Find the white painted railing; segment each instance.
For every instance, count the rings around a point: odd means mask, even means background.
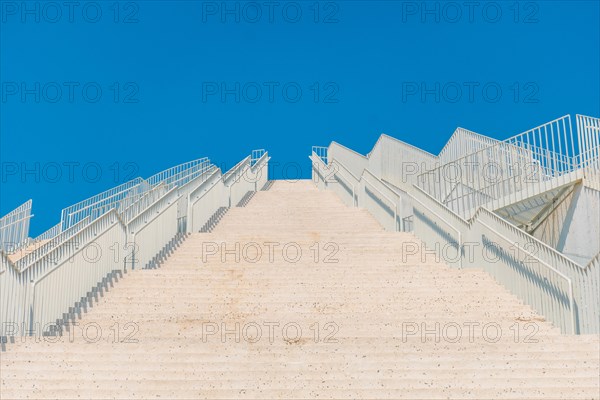
[[[412,185],[417,182],[417,176],[425,171],[430,170],[471,153],[500,142],[495,139],[481,135],[463,128],[457,128],[437,157],[410,144],[384,134],[380,135],[372,150],[367,155],[363,156],[348,148],[336,142],[332,142],[329,147],[313,146],[312,151],[328,166],[331,159],[336,159],[346,166],[356,176],[360,175],[362,169],[368,168],[371,172],[404,191],[411,190]]]
[[[442,165],[461,158],[469,154],[471,154],[499,143],[499,140],[459,127],[455,131],[444,147],[440,152],[437,158],[437,164]]]
[[[188,233],[198,232],[214,214],[220,207],[229,207],[229,190],[223,183],[221,170],[217,169],[211,173],[207,179],[193,191],[188,194],[188,220],[187,229]]]
[[[128,257],[128,263],[132,269],[149,268],[155,257],[171,242],[178,232],[178,223],[177,212],[178,200],[182,197],[178,193],[177,188],[174,187],[155,202],[133,219],[127,224],[128,240],[128,246],[133,251]]]
[[[103,192],[63,209],[61,214],[62,230],[66,229],[89,216],[93,219],[111,209],[116,208],[120,201],[124,199],[131,194],[136,192],[144,181],[143,179],[139,177]]]
[[[578,162],[577,150],[582,146],[574,139],[570,116],[567,115],[485,148],[418,175],[417,185],[457,213],[466,218],[470,218],[480,206],[485,205],[491,209],[496,209],[508,204],[514,203],[541,193],[572,182],[583,176],[583,170]]]
[[[39,254],[21,270],[17,268],[3,255],[2,262],[8,265],[4,273],[0,275],[0,289],[2,300],[0,308],[0,319],[3,329],[9,324],[17,324],[20,330],[20,334],[24,334],[23,326],[34,330],[32,323],[45,323],[61,319],[63,313],[90,290],[103,276],[97,275],[111,268],[117,270],[123,268],[122,258],[117,257],[111,250],[111,246],[123,247],[126,241],[125,225],[121,222],[115,210],[112,210],[71,235],[59,235],[60,241],[51,248],[43,248],[43,255]],[[64,284],[58,285],[54,282],[45,293],[52,297],[52,306],[37,313],[33,310],[33,291],[38,281],[42,281],[47,276],[64,276],[67,272],[69,279],[65,278]],[[77,270],[84,271],[86,279],[98,278],[93,285],[89,286],[82,292],[76,282],[69,280]],[[67,298],[71,303],[58,314],[52,314],[55,304],[66,304]],[[47,298],[38,292],[37,301],[44,303]],[[106,240],[106,231],[110,231],[110,240]],[[113,226],[119,226],[116,234]],[[6,334],[4,329],[0,335]]]
[[[188,194],[188,222],[187,229],[188,233],[197,232],[209,221],[220,208],[234,206],[250,191],[260,190],[268,180],[268,163],[269,159],[268,152],[264,152],[251,166],[251,156],[245,158],[224,174],[218,169],[212,171],[204,182]]]
[[[13,252],[25,244],[28,237],[30,219],[32,216],[31,212],[32,200],[29,200],[0,219],[0,251],[7,252]]]
[[[183,233],[187,232],[188,208],[188,194],[196,188],[210,176],[210,174],[218,167],[211,165],[210,167],[203,170],[202,174],[182,185],[177,187],[177,194],[179,195],[179,199],[177,202],[177,228],[179,233]]]
[[[369,168],[369,161],[368,157],[362,155],[336,142],[332,142],[327,152],[327,157],[330,163],[334,159],[346,167],[344,168],[355,176],[360,176],[361,172],[366,168]]]
[[[54,252],[55,249],[57,247],[80,231],[91,222],[91,217],[85,217],[84,219],[64,230],[54,237],[45,242],[34,243],[33,249],[15,253],[18,259],[14,263],[15,268],[20,271],[23,271],[35,264],[39,261],[47,258],[48,254],[53,253],[55,257],[62,257],[65,250],[66,254],[71,250],[64,248]],[[48,259],[49,263],[55,261],[55,258]]]
[[[372,150],[367,156],[371,161],[369,166],[372,171],[381,175],[398,187],[402,187],[404,183],[416,183],[415,179],[418,174],[462,157],[499,142],[497,139],[491,138],[463,128],[458,127],[454,132],[437,156],[400,140],[384,134],[380,136]]]
[[[126,228],[114,209],[93,222],[69,240],[79,244],[74,249],[70,249],[70,255],[59,262],[43,274],[31,280],[30,301],[31,320],[26,322],[32,334],[41,334],[51,329],[53,325],[60,325],[75,305],[103,279],[115,272],[124,270],[124,261],[123,257],[127,242]],[[93,236],[90,241],[85,240]]]
[[[415,233],[431,249],[450,265],[463,267],[481,268],[493,276],[519,298],[550,320],[564,332],[569,333],[594,332],[597,328],[579,325],[578,320],[592,321],[595,313],[578,312],[578,305],[589,303],[590,299],[580,296],[581,287],[577,287],[571,274],[577,274],[582,269],[565,256],[482,207],[471,220],[466,221],[419,188],[414,192],[415,206]]]
[[[403,197],[413,205],[413,214],[412,227],[415,235],[419,237],[430,250],[434,250],[448,265],[461,268],[463,267],[463,259],[462,250],[464,243],[464,233],[468,228],[467,222],[457,215],[430,197],[426,193],[415,190],[412,195],[406,194]]]
[[[399,220],[403,219],[398,217],[398,208],[401,207],[402,198],[366,168],[362,174],[360,180],[360,188],[357,201],[359,206],[368,209],[386,230],[394,231],[398,231]]]
[[[350,206],[356,206],[356,191],[360,183],[358,178],[353,173],[347,169],[341,164],[331,157],[331,161],[330,165],[326,167],[331,175],[335,179],[331,181],[333,183],[332,188],[345,203]],[[326,166],[322,162],[318,165]],[[315,152],[312,156],[318,157]]]
[[[159,185],[164,185],[167,190],[184,185],[200,176],[210,169],[214,167],[208,158],[203,158],[184,163],[160,172],[152,176],[145,180],[139,177],[82,201],[64,209],[62,212],[61,220],[63,224],[61,229],[65,229],[89,215],[92,220],[109,210],[115,208],[120,212],[130,207],[144,197],[151,190]]]
[[[350,206],[348,188],[352,182],[358,206],[366,208],[387,230],[408,230],[406,221],[410,219],[410,227],[429,250],[433,250],[450,265],[460,268],[482,268],[517,296],[551,321],[565,333],[598,333],[600,329],[600,308],[598,301],[600,294],[600,254],[585,266],[579,265],[563,254],[511,224],[481,205],[473,204],[474,211],[468,219],[456,211],[447,200],[456,188],[434,191],[437,197],[422,188],[402,182],[398,186],[375,173],[359,159],[353,170],[362,170],[359,175],[346,173],[352,169],[329,154],[329,165],[314,152],[311,156],[313,167],[313,178],[320,189],[332,189]],[[534,160],[534,170],[539,178],[537,183],[556,178],[573,179],[569,174],[595,163],[594,159],[574,153],[568,118],[564,117],[503,142],[481,142],[483,146],[492,143],[488,149],[477,148],[476,153],[462,158],[475,160],[482,154],[490,160],[496,155],[498,163],[523,160]],[[591,126],[575,147],[587,154],[592,154],[598,139],[584,136],[597,134],[597,119],[586,120],[582,118],[579,126]],[[371,161],[378,155],[372,151],[367,158]],[[547,190],[549,186],[538,186],[536,190]],[[343,146],[334,144],[339,154]],[[348,161],[353,163],[356,157],[350,156]],[[565,152],[564,143],[570,146]],[[556,139],[559,133],[563,139]]]
[[[381,135],[373,149],[368,155],[369,160],[369,164],[368,168],[375,174],[391,182],[397,187],[404,188],[413,184],[417,175],[422,171],[428,170],[435,167],[438,163],[438,157],[404,142],[386,135]]]
[[[61,225],[62,225],[59,221],[59,223],[55,225],[38,236],[34,239],[34,242],[38,242],[42,241],[49,240],[57,236],[61,231]]]
[[[0,250],[0,336],[26,334],[26,330],[37,333],[48,331],[50,326],[63,324],[75,308],[79,304],[108,277],[133,269],[153,267],[167,253],[181,233],[186,231],[185,220],[190,217],[193,226],[195,212],[196,220],[201,221],[203,213],[214,213],[218,207],[213,207],[213,203],[201,200],[210,198],[205,194],[210,192],[216,206],[228,205],[235,196],[262,187],[268,180],[268,153],[258,149],[224,175],[205,158],[197,160],[168,169],[145,180],[137,178],[64,209],[59,223],[35,239],[26,238],[25,243],[36,244],[21,254],[9,254]],[[11,220],[21,211],[17,210],[8,216]],[[211,190],[214,186],[222,190]]]
[[[252,150],[251,155],[251,166],[253,166],[265,155],[266,151],[265,149],[259,149],[255,150]]]
[[[203,158],[184,163],[160,172],[147,179],[147,182],[152,186],[162,183],[166,185],[168,190],[176,186],[181,186],[201,175],[212,167],[209,158]]]
[[[579,162],[584,168],[586,178],[596,190],[600,190],[600,119],[581,115],[577,115],[577,125],[578,137],[580,145],[580,155]]]
[[[581,164],[585,166],[591,166],[596,169],[600,169],[600,158],[599,154],[600,150],[600,119],[592,117],[580,115],[577,115],[577,128],[580,145],[580,150]]]
[[[268,162],[270,158],[268,154],[265,150],[261,150],[261,154],[260,157],[253,161],[251,168],[250,174],[251,178],[255,182],[255,186],[254,191],[260,191],[268,181]]]
[[[565,333],[594,333],[598,331],[597,320],[598,316],[597,301],[592,297],[599,295],[597,283],[598,266],[582,268],[560,253],[510,224],[484,208],[468,222],[418,187],[413,194],[395,192],[395,200],[383,192],[393,190],[389,185],[375,177],[366,169],[360,179],[362,189],[357,192],[359,206],[366,208],[387,230],[396,231],[402,218],[390,211],[400,209],[403,201],[413,205],[415,234],[422,240],[429,251],[433,251],[449,265],[461,268],[483,268],[518,297],[549,319]],[[321,162],[319,157],[313,156],[314,168],[324,170],[325,166],[316,166]]]
[[[255,186],[251,176],[251,160],[249,156],[225,174],[223,176],[223,183],[229,188],[229,207],[233,207],[237,205],[240,200],[245,196],[248,191],[254,190]]]
[[[320,146],[312,146],[312,153],[315,153],[317,157],[318,157],[322,160],[324,164],[328,165],[328,147]]]
[[[160,183],[150,190],[144,193],[143,196],[138,197],[136,201],[132,203],[121,212],[121,217],[123,221],[127,224],[163,196],[168,191],[166,185]]]

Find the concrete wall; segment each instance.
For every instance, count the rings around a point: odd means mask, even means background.
[[[581,265],[587,264],[600,250],[600,191],[580,184],[575,189],[548,217],[534,232],[534,236],[563,253]]]

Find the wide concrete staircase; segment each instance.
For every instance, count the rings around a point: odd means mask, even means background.
[[[317,190],[309,180],[295,183],[276,182],[269,191],[261,191],[243,208],[231,208],[211,233],[195,233],[158,269],[129,272],[60,337],[16,339],[1,355],[1,398],[37,398],[67,399],[126,398],[228,398],[461,398],[481,399],[500,398],[599,398],[599,336],[564,336],[480,270],[453,270],[424,249],[412,234],[385,232],[365,210],[347,207],[331,192]]]

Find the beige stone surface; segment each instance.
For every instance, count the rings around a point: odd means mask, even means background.
[[[599,336],[564,336],[482,271],[452,269],[433,256],[403,255],[403,243],[420,243],[412,234],[385,232],[367,211],[344,206],[334,193],[318,191],[309,180],[292,183],[277,181],[269,191],[257,193],[246,208],[232,208],[212,233],[193,233],[159,269],[129,272],[62,337],[11,343],[1,355],[1,398],[112,398],[165,399],[224,398],[398,398],[417,399],[453,398],[462,399],[517,398],[580,399],[599,398]]]
[[[17,261],[41,247],[48,242],[49,242],[49,238],[44,240],[40,240],[32,243],[25,248],[8,255],[8,258],[11,262],[16,263]]]

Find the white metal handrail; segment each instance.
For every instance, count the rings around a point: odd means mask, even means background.
[[[600,119],[581,115],[576,115],[578,137],[580,145],[580,157],[579,161],[581,166],[586,169],[586,178],[596,185],[596,189],[600,190]]]
[[[111,210],[106,213],[100,218],[95,221],[91,224],[86,227],[86,229],[93,229],[97,224],[100,228],[99,231],[94,230],[93,235],[87,237],[86,239],[93,236],[97,236],[105,231],[110,228],[111,224],[116,223],[120,224],[124,227],[126,226],[115,211]],[[61,267],[60,263],[49,269],[44,272],[44,273],[32,280],[32,282],[37,283],[43,280],[47,276],[51,274],[54,271]],[[71,253],[69,258],[82,251],[85,249],[85,246],[79,246]],[[73,238],[68,238],[61,241],[60,245],[64,245],[70,242]],[[80,231],[73,237],[77,237],[78,235],[82,235],[82,231]],[[109,220],[110,218],[110,223],[108,224],[105,223],[104,219]]]
[[[139,263],[143,269],[147,266],[155,255],[165,247],[173,238],[177,233],[178,228],[177,221],[177,203],[183,196],[178,193],[178,188],[174,187],[148,207],[127,224],[127,231],[130,236],[130,241],[133,245],[133,251],[130,257],[132,269],[136,268]]]
[[[73,237],[91,222],[91,218],[88,216],[60,233],[41,245],[17,260],[14,264],[17,269],[22,272],[30,267],[40,260],[48,256],[55,248],[59,246],[65,241]]]
[[[353,175],[351,171],[347,170],[343,165],[343,164],[337,162],[337,160],[333,159],[332,159],[329,165],[329,169],[330,168],[334,165],[336,165],[342,168],[345,172],[341,175],[348,185],[349,184],[352,188],[352,206],[356,206],[355,193],[356,189],[355,185],[359,183],[359,179],[358,179]],[[346,172],[354,179],[354,182],[350,182],[350,181],[351,180],[344,176]],[[339,169],[338,171],[334,171],[334,175],[340,173]]]
[[[123,198],[135,187],[141,184],[144,181],[139,177],[134,179],[86,199],[70,206],[62,210],[61,216],[62,228],[65,229],[82,219],[91,214],[91,210],[92,210],[99,205],[115,203]]]
[[[154,202],[149,205],[137,215],[127,223],[128,232],[131,233],[135,231],[139,225],[140,227],[149,221],[147,215],[149,211],[153,211],[149,214],[154,214],[160,212],[162,204],[160,204],[164,202],[177,192],[177,188],[173,188],[165,193],[158,199]],[[169,204],[170,204],[171,200],[168,200]]]
[[[233,176],[235,180],[237,180],[246,166],[250,164],[251,156],[247,156],[239,162],[224,174],[223,173],[222,178],[223,182],[227,184],[231,178]]]
[[[372,184],[367,180],[364,180],[365,183],[369,185],[372,189],[376,191],[381,195],[383,199],[387,200],[387,201],[391,207],[390,207],[393,211],[394,230],[397,230],[397,214],[396,203],[391,200]]]
[[[255,149],[257,150],[252,150],[251,155],[251,166],[253,166],[264,156],[266,152],[265,149]]]
[[[253,154],[256,151],[262,152],[260,153],[260,157],[251,159],[251,170],[256,172],[257,168],[263,168],[265,160],[269,159],[270,158],[267,152],[263,149],[259,150],[253,150]]]
[[[394,202],[372,183],[364,178],[369,175],[398,196],[398,202],[405,201],[413,205],[415,209],[420,208],[425,209],[457,234],[459,253],[459,267],[464,267],[463,261],[468,260],[463,252],[463,241],[472,239],[477,243],[486,237],[498,237],[510,246],[514,245],[547,272],[540,276],[541,281],[531,282],[514,271],[510,263],[504,261],[493,268],[500,268],[498,278],[522,299],[540,308],[548,317],[565,331],[573,333],[591,333],[599,331],[597,298],[599,294],[597,276],[600,269],[600,254],[595,257],[585,266],[579,265],[557,250],[512,225],[484,207],[480,205],[470,219],[466,219],[420,187],[413,186],[413,191],[400,193],[370,171],[364,167],[360,180],[373,188],[383,202],[390,203]],[[424,235],[425,241],[438,240],[433,228],[416,220],[415,223],[421,226],[414,229]],[[569,155],[563,159],[566,168],[556,164],[549,166],[560,172],[568,171],[576,156]],[[313,157],[313,169],[318,169],[323,160]],[[556,285],[560,282],[564,282],[565,286],[553,286],[555,281],[551,276],[557,277]],[[535,252],[526,249],[529,245],[537,247]],[[557,294],[567,292],[555,298],[552,290],[558,290]],[[453,218],[446,218],[436,210],[442,211]],[[475,260],[473,267],[481,266],[481,261]],[[499,245],[503,252],[508,253],[504,245]],[[410,194],[423,194],[421,199]],[[339,165],[346,166],[337,159]],[[566,306],[561,302],[566,298]],[[359,203],[362,194],[358,194]],[[550,281],[543,281],[547,276]],[[465,239],[466,234],[471,239]],[[525,150],[530,153],[531,148]],[[537,273],[533,270],[529,273]],[[564,122],[560,119],[555,121]]]
[[[463,244],[462,239],[462,235],[461,231],[438,213],[417,198],[411,196],[411,201],[414,201],[418,203],[423,207],[436,216],[440,220],[446,224],[451,229],[456,232],[457,236],[457,241],[458,251],[462,253],[462,246]],[[459,257],[459,268],[462,269],[463,267],[463,258],[461,254]],[[427,195],[427,193],[423,192],[424,195]]]
[[[62,225],[59,221],[59,223],[55,225],[38,236],[33,240],[38,241],[49,240],[55,237],[59,234],[61,233],[61,225]]]
[[[184,185],[190,182],[198,177],[203,175],[207,171],[214,166],[207,161],[200,164],[190,168],[188,170],[182,171],[172,176],[155,184],[165,184],[169,189],[173,187],[179,187]]]
[[[122,259],[115,261],[106,255],[100,256],[98,260],[87,260],[85,256],[81,256],[89,243],[94,243],[101,249],[106,251],[114,245],[124,246],[126,228],[116,211],[112,209],[77,233],[76,237],[81,236],[85,244],[69,252],[69,258],[62,257],[54,266],[41,272],[39,276],[31,278],[31,289],[25,312],[24,323],[29,327],[31,335],[36,325],[43,328],[62,318],[63,314],[81,298],[84,291],[89,290],[104,277],[116,270],[124,270],[124,264]],[[42,301],[38,303],[38,286],[46,284],[42,291]],[[48,284],[45,283],[58,274],[58,278]],[[89,236],[88,231],[94,234]]]
[[[5,253],[1,251],[0,280],[0,316],[1,322],[15,322],[28,325],[32,322],[52,322],[61,317],[73,303],[109,274],[126,268],[125,258],[115,259],[105,254],[99,262],[92,262],[81,256],[89,246],[95,245],[107,253],[126,250],[132,243],[139,251],[139,263],[143,265],[160,261],[160,257],[164,256],[178,235],[180,219],[186,217],[186,210],[191,210],[191,204],[213,208],[213,204],[203,204],[200,197],[194,197],[208,180],[218,175],[218,182],[224,189],[226,182],[230,192],[235,189],[237,196],[245,190],[256,190],[257,182],[241,182],[240,175],[248,171],[255,175],[268,164],[269,157],[267,152],[262,149],[253,152],[255,164],[250,168],[251,156],[246,157],[225,175],[205,158],[182,164],[154,175],[146,181],[138,178],[101,193],[64,209],[61,214],[61,222],[34,239],[26,238],[27,245],[39,238],[41,245],[13,263]],[[215,192],[221,198],[215,205],[223,204],[228,195],[225,191]],[[262,183],[268,178],[255,176]],[[17,210],[10,214],[10,218],[23,210]],[[22,208],[30,210],[31,201]],[[23,282],[32,282],[31,286],[24,286]],[[131,240],[126,242],[128,234]]]
[[[328,163],[328,147],[322,146],[312,146],[312,153],[315,153],[324,163],[326,166]]]
[[[182,178],[182,176],[186,176],[204,168],[211,163],[207,157],[204,157],[199,159],[180,164],[162,171],[148,178],[146,181],[152,186],[156,185],[163,182],[169,186],[169,184]]]
[[[194,197],[195,193],[195,191],[200,189],[204,187],[198,186],[195,190],[189,193],[190,200],[193,205],[195,203],[202,199],[203,196],[207,194],[207,193],[210,188],[206,189],[205,189],[203,193]],[[216,174],[220,174],[222,172],[218,169],[214,171],[211,174],[205,181],[206,182],[210,180],[210,178]],[[218,181],[214,181],[211,187],[213,186],[219,181],[222,181],[222,174]],[[193,196],[194,198],[195,199],[191,200]]]
[[[13,251],[21,247],[25,243],[29,233],[29,226],[30,220],[33,215],[31,212],[32,204],[32,200],[30,199],[0,219],[0,251]]]
[[[187,194],[187,213],[188,219],[187,232],[198,232],[202,226],[210,221],[218,210],[223,207],[230,207],[237,203],[248,191],[255,191],[260,189],[257,184],[258,182],[265,183],[268,178],[267,174],[258,175],[268,164],[269,159],[268,152],[265,151],[254,165],[250,166],[252,155],[246,157],[224,174],[220,169],[216,169],[206,177],[203,183]],[[241,178],[246,174],[246,179]]]
[[[574,269],[585,269],[586,267],[579,264],[564,254],[554,248],[543,242],[539,239],[525,232],[520,230],[515,226],[504,220],[500,217],[491,211],[484,207],[480,207],[474,215],[469,221],[473,221],[477,219],[480,213],[485,213],[496,218],[512,228],[519,231],[531,243],[533,243],[547,251],[551,253],[556,257],[558,257],[564,260],[564,262]]]
[[[106,211],[115,208],[120,211],[129,207],[135,203],[149,191],[161,184],[165,185],[169,189],[176,186],[180,186],[192,180],[201,175],[213,166],[208,158],[204,157],[199,159],[187,162],[165,170],[153,175],[146,180],[139,177],[82,201],[64,209],[61,216],[62,228],[65,229],[86,216],[91,216],[93,220]]]
[[[567,282],[569,290],[568,292],[570,313],[570,325],[572,334],[576,333],[576,317],[574,305],[573,292],[573,285],[571,279],[553,267],[548,263],[542,260],[535,254],[531,252],[524,248],[520,247],[519,250],[525,252],[528,256],[536,259],[536,261],[540,263],[553,272],[558,275]],[[495,229],[489,225],[481,221],[478,221],[479,224],[484,226],[496,235],[501,237],[508,243],[515,245],[511,239],[504,235],[500,233]]]
[[[332,158],[330,164],[331,165],[335,164],[339,166],[340,167],[352,177],[354,181],[358,182],[360,179],[358,178],[348,169],[341,163],[337,162],[338,161],[334,158]]]
[[[450,205],[453,210],[466,217],[470,217],[470,211],[493,200],[495,208],[502,206],[501,199],[508,198],[512,201],[531,196],[548,189],[548,184],[559,186],[579,177],[568,178],[569,173],[582,169],[582,162],[590,162],[586,159],[582,161],[578,151],[590,151],[582,143],[589,137],[579,132],[579,141],[574,140],[570,116],[566,115],[510,138],[423,173],[417,177],[417,185],[422,188],[438,200]],[[486,168],[497,171],[493,177],[486,177]],[[566,179],[556,180],[562,177]]]
[[[166,185],[161,183],[146,192],[144,192],[142,196],[138,197],[136,201],[132,203],[120,213],[124,221],[127,223],[133,219],[138,215],[145,209],[155,202],[161,197],[168,191]]]

